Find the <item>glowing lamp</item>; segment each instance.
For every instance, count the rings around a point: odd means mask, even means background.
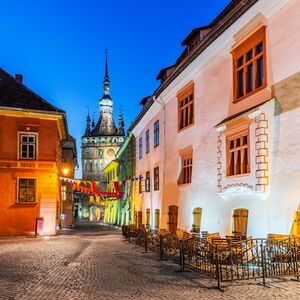
[[[62,172],[64,176],[68,176],[69,172],[69,168],[67,167],[63,167],[62,170]]]

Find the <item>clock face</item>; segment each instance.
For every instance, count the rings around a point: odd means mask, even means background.
[[[108,149],[107,152],[107,156],[111,158],[115,156],[115,151],[112,149]]]

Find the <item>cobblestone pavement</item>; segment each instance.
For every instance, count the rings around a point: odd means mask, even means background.
[[[131,299],[260,299],[300,299],[300,283],[289,280],[282,282],[276,281],[270,282],[271,288],[262,287],[255,282],[224,285],[225,293],[214,289],[215,281],[200,277],[198,273],[191,271],[182,273],[178,272],[178,266],[168,261],[160,262],[154,253],[143,253],[142,249],[126,242],[122,238],[119,230],[94,225],[93,227],[87,225],[79,230],[69,232],[69,234],[48,239],[19,238],[5,239],[0,239],[0,299]]]

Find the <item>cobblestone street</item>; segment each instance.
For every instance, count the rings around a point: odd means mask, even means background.
[[[160,262],[154,253],[143,253],[143,249],[124,241],[119,230],[111,229],[97,225],[91,226],[84,225],[81,229],[72,231],[67,234],[48,239],[19,238],[5,239],[0,239],[0,299],[300,299],[300,283],[289,280],[282,282],[274,281],[270,283],[271,289],[259,285],[255,282],[223,285],[225,293],[214,289],[215,281],[205,278],[201,278],[198,273],[191,271],[182,273],[178,272],[179,267],[171,262],[166,261]]]

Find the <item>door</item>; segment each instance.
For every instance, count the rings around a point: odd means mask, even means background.
[[[168,227],[169,225],[169,231],[172,233],[176,233],[177,229],[178,217],[178,206],[174,205],[170,205],[172,206],[169,206],[169,210],[168,214],[169,218]]]
[[[150,227],[150,208],[147,208],[146,211],[146,225],[149,229]]]
[[[138,213],[137,220],[138,218],[137,222],[138,220],[138,226],[142,225],[142,211],[138,211]]]
[[[246,209],[240,208],[242,209],[236,209],[234,210],[233,219],[233,235],[238,236],[247,237],[247,232],[248,214],[248,210]]]
[[[160,211],[159,209],[155,209],[155,230],[159,230],[159,225]]]

